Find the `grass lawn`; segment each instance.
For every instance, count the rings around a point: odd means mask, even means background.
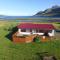
[[[31,43],[25,44],[27,43],[20,44],[16,44],[9,40],[6,36],[8,34],[9,34],[10,31],[6,30],[17,25],[19,23],[17,22],[12,22],[4,21],[0,21],[0,60],[37,60],[38,55],[37,54],[37,53],[46,52],[47,52],[52,55],[56,56],[57,59],[60,60],[60,41],[59,40],[46,42],[45,43],[39,42],[41,43]]]

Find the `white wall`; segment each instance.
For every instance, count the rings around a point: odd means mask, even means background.
[[[20,34],[25,35],[30,35],[32,33],[28,32],[20,32]]]
[[[21,29],[18,29],[19,34],[21,31]]]
[[[26,29],[26,32],[30,32],[30,30],[28,29]]]
[[[30,35],[30,31],[28,30],[25,31],[27,32],[22,32],[21,29],[18,29],[18,33],[21,35]]]
[[[36,34],[40,35],[44,35],[44,33],[36,33],[35,29],[34,31],[33,29],[31,33],[29,30],[26,30],[26,32],[21,32],[21,29],[18,29],[19,34],[25,35]],[[48,33],[50,37],[51,36],[54,36],[54,30],[51,30],[53,31]]]
[[[33,33],[33,34],[44,35],[44,33]]]
[[[49,36],[54,36],[55,30],[52,30],[52,32],[47,34],[49,34]]]
[[[36,33],[36,29],[35,31],[33,28],[32,33]]]
[[[19,34],[22,35],[27,35],[34,34],[43,35],[45,33],[36,33],[35,29],[34,31],[33,29],[31,33],[29,30],[26,30],[26,32],[21,32],[21,29],[18,29]]]

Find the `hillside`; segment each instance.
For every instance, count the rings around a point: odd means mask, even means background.
[[[43,11],[41,11],[34,15],[37,16],[53,16],[60,17],[60,6],[52,6],[52,7],[47,9]]]

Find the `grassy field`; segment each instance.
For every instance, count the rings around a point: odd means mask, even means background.
[[[8,31],[8,29],[16,26],[19,22],[17,22],[11,21],[13,22],[9,21],[11,22],[7,21],[0,21],[0,60],[38,60],[39,56],[38,57],[37,53],[48,52],[49,55],[53,55],[56,56],[57,59],[60,60],[60,40],[58,39],[54,41],[55,40],[43,43],[42,42],[38,43],[31,43],[25,44],[27,43],[20,44],[16,44],[9,40],[9,39],[5,36],[11,32],[12,31]],[[54,22],[54,24],[57,28],[59,25],[60,24],[55,24]],[[59,29],[60,29],[60,28],[59,27]]]

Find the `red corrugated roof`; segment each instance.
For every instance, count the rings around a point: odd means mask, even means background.
[[[54,29],[54,26],[51,24],[38,24],[26,23],[22,23],[16,27],[19,27],[17,28],[26,29],[45,29],[50,30]]]

